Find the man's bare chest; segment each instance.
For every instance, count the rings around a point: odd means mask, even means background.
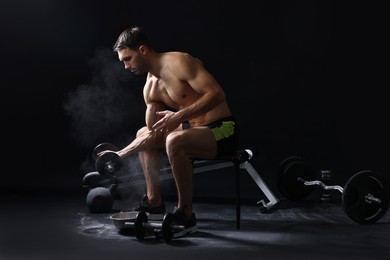
[[[159,79],[154,82],[151,91],[151,97],[157,101],[162,102],[167,105],[178,109],[184,106],[186,106],[194,100],[196,93],[186,82],[177,81],[169,80],[171,81],[166,81]]]

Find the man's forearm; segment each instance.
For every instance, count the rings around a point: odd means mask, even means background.
[[[206,94],[199,99],[194,103],[186,108],[183,109],[175,113],[180,117],[181,122],[188,120],[199,115],[204,114],[211,110],[215,107],[217,106],[224,101],[222,97],[224,96],[209,93],[211,94]]]
[[[149,130],[147,131],[141,135],[137,136],[131,143],[116,153],[122,158],[124,158],[130,156],[143,150],[151,148],[156,146],[157,135],[162,134],[152,131]]]

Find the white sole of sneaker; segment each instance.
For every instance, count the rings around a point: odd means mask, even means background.
[[[198,227],[197,226],[193,226],[186,229],[182,230],[181,230],[177,232],[173,233],[173,238],[177,238],[181,237],[194,233],[198,231]]]
[[[197,232],[199,230],[197,226],[194,226],[183,230],[177,231],[179,232],[174,232],[172,238],[178,238],[183,237],[190,234]],[[161,229],[154,229],[154,233],[156,237],[160,238],[164,238],[163,237]]]

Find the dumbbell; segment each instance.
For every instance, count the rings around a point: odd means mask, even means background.
[[[103,151],[108,150],[114,151],[118,151],[118,147],[113,144],[108,142],[104,142],[99,144],[94,148],[91,156],[93,161],[96,162],[96,161],[99,156],[98,154]]]
[[[184,226],[180,225],[173,225],[173,213],[164,213],[162,221],[149,222],[147,214],[143,211],[141,211],[135,216],[134,222],[130,222],[128,227],[133,227],[135,234],[138,240],[143,240],[148,229],[156,229],[161,230],[161,235],[165,241],[169,242],[173,237],[174,231],[185,230]]]
[[[383,176],[371,170],[366,170],[356,173],[349,179],[344,187],[337,185],[326,185],[319,180],[313,180],[314,172],[304,161],[300,156],[293,156],[284,160],[280,165],[278,175],[278,186],[280,191],[283,196],[290,200],[295,201],[305,198],[312,192],[314,186],[318,186],[325,190],[334,190],[339,191],[342,195],[342,205],[345,212],[352,220],[359,224],[371,224],[377,222],[380,218],[384,216],[389,206],[389,191],[385,180]]]
[[[122,161],[119,155],[116,154],[115,151],[118,151],[118,148],[114,145],[110,143],[101,143],[94,148],[92,155],[92,159],[96,160],[95,161],[95,167],[97,171],[98,172],[102,175],[114,174],[119,171],[122,165]],[[104,150],[109,150],[113,152],[106,152],[99,156],[98,154],[103,151],[106,151]]]

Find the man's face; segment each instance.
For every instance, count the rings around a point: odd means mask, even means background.
[[[137,75],[144,73],[144,71],[142,59],[142,54],[137,49],[137,51],[127,48],[126,48],[118,51],[117,50],[119,60],[123,62],[126,70],[130,70],[132,72]]]

